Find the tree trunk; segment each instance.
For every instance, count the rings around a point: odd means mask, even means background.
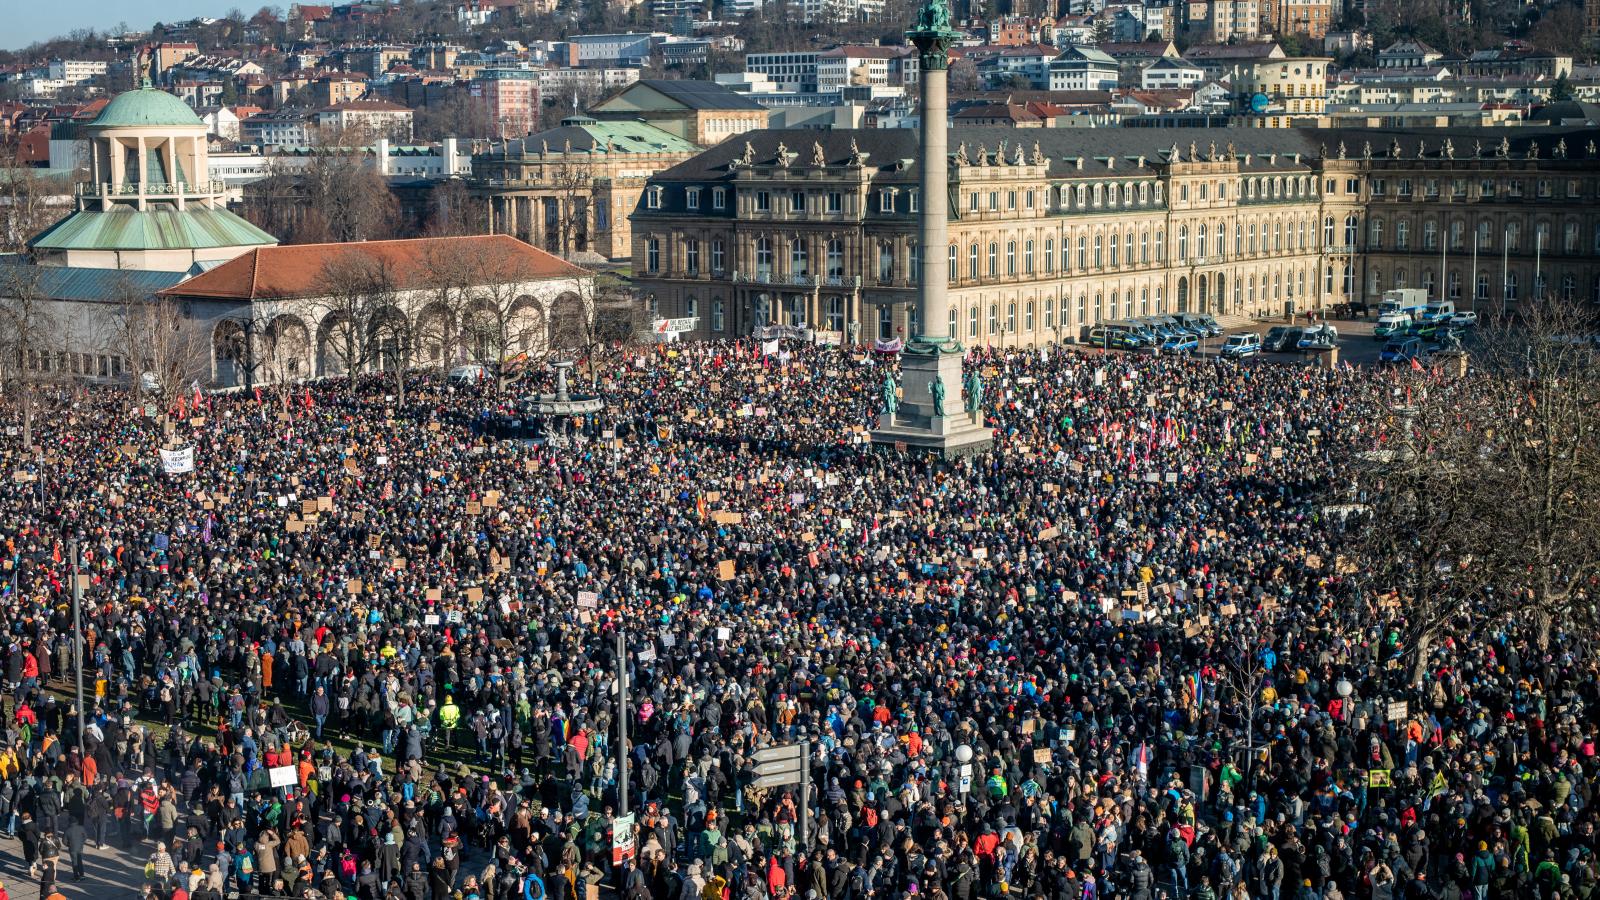
[[[25,448],[33,447],[32,434],[32,403],[31,392],[25,392],[23,404],[23,420],[22,443]]]
[[[1411,683],[1419,686],[1423,681],[1426,674],[1429,654],[1434,638],[1432,632],[1424,632],[1418,636],[1413,651]]]
[[[1549,609],[1541,603],[1536,609],[1533,615],[1536,626],[1536,639],[1537,645],[1541,651],[1547,651],[1550,646],[1554,617]]]

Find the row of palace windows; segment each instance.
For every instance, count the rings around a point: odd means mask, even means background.
[[[1131,181],[1072,185],[1058,184],[1047,189],[1046,203],[1056,210],[1136,207],[1163,203],[1162,182]],[[1392,196],[1389,177],[1370,178],[1371,196],[1407,199],[1418,196],[1436,200],[1446,191],[1452,199],[1467,199],[1471,180],[1463,178],[1450,179],[1401,177],[1394,179]],[[843,213],[844,192],[784,191],[755,190],[754,210],[767,213],[780,208],[791,213]],[[1315,182],[1311,175],[1244,178],[1239,199],[1246,201],[1308,199],[1315,197]],[[1034,209],[1040,199],[1035,190],[968,191],[967,207],[970,212]],[[885,188],[878,191],[878,213],[919,212],[918,193],[915,189]],[[722,186],[684,188],[686,209],[727,210],[728,189]],[[1583,198],[1583,181],[1575,177],[1564,181],[1542,177],[1533,181],[1533,197],[1552,200],[1559,194],[1567,199]],[[1478,179],[1477,199],[1521,199],[1527,196],[1523,179]],[[1178,184],[1179,201],[1227,200],[1229,189],[1225,181]],[[662,209],[665,188],[655,184],[646,191],[646,208]],[[902,204],[898,199],[902,193],[908,199]],[[1330,179],[1329,191],[1337,182]]]
[[[1139,207],[1163,203],[1163,183],[1149,181],[1059,185],[1047,188],[1042,197],[1036,189],[1011,189],[967,192],[968,212],[1032,210],[1042,201],[1059,210]],[[792,214],[843,213],[844,193],[840,191],[817,192],[798,189],[780,193],[758,188],[753,192],[754,212],[782,210]],[[1243,183],[1244,199],[1293,199],[1314,197],[1314,183],[1309,176],[1281,176],[1273,178],[1248,178]],[[697,211],[704,209],[727,210],[728,193],[726,187],[685,186],[684,191],[685,209]],[[919,197],[916,189],[888,187],[877,191],[878,213],[919,212]],[[1219,181],[1178,185],[1180,200],[1188,202],[1192,193],[1200,201],[1228,199],[1228,183]],[[648,209],[662,209],[665,188],[654,184],[646,190],[645,204]]]
[[[1055,272],[1058,260],[1062,272],[1165,262],[1164,230],[1140,231],[1135,246],[1135,232],[1083,235],[1061,242],[1058,258],[1055,238],[1006,242],[970,243],[967,247],[965,277],[971,280]],[[1235,255],[1313,250],[1309,220],[1295,222],[1253,223],[1235,223],[1232,248]],[[1218,223],[1214,228],[1178,226],[1175,251],[1179,262],[1207,259],[1213,249],[1219,254],[1226,254],[1226,227]],[[714,275],[727,271],[725,242],[688,238],[683,241],[683,270],[691,276],[700,274],[705,263]],[[810,242],[801,237],[787,241],[788,273],[811,275]],[[824,276],[841,279],[846,273],[844,241],[832,238],[824,246]],[[774,240],[763,237],[753,242],[756,274],[770,277],[778,260]],[[892,243],[878,243],[875,276],[880,284],[894,281],[896,254]],[[1580,253],[1581,234],[1578,222],[1563,223],[1559,251],[1568,254]],[[1506,252],[1521,252],[1523,240],[1521,223],[1509,222],[1499,234]],[[1478,222],[1473,244],[1480,252],[1495,249],[1496,236],[1490,222]],[[1534,244],[1539,251],[1557,252],[1549,222],[1536,224]],[[660,239],[651,236],[646,242],[646,271],[662,272]],[[1392,250],[1412,250],[1411,222],[1402,219],[1396,225]],[[1419,248],[1428,251],[1439,249],[1438,222],[1424,221]],[[1385,220],[1370,219],[1368,249],[1385,250]],[[1449,248],[1466,249],[1465,222],[1456,221],[1449,224]],[[953,282],[962,278],[958,244],[948,248],[948,276]],[[1358,224],[1353,213],[1344,219],[1344,248],[1356,244]],[[1334,247],[1337,230],[1333,216],[1323,221],[1323,246]],[[909,271],[914,282],[920,269],[919,247],[909,244]],[[1597,224],[1591,234],[1590,251],[1600,256],[1600,228]]]
[[[1078,236],[1075,243],[1063,237],[1058,252],[1055,237],[1019,241],[970,243],[967,248],[967,280],[1055,273],[1058,262],[1061,272],[1165,263],[1165,231],[1144,229],[1136,235],[1133,230]],[[1239,256],[1262,253],[1301,252],[1314,249],[1310,219],[1295,222],[1253,223],[1235,223],[1233,254]],[[1192,245],[1189,225],[1177,227],[1177,260],[1182,264],[1193,260],[1205,260],[1213,249],[1219,255],[1226,255],[1226,227],[1218,222],[1212,230],[1201,224],[1194,228]],[[703,243],[710,251],[704,255],[700,238],[683,239],[683,275],[698,276],[707,261],[712,275],[726,272],[726,248],[721,238]],[[789,275],[812,275],[810,241],[798,236],[785,242]],[[771,238],[760,237],[753,243],[755,275],[769,277],[774,274],[779,248]],[[846,277],[844,241],[830,238],[824,245],[824,267],[821,274],[833,279]],[[894,281],[897,258],[893,244],[878,242],[875,275],[880,284]],[[645,241],[645,271],[662,272],[661,240],[651,235]],[[955,282],[962,277],[957,243],[948,248],[948,278]],[[920,248],[910,243],[908,267],[914,282],[920,269]],[[1324,244],[1333,245],[1334,221],[1330,216],[1324,223]],[[1354,243],[1355,218],[1347,217],[1347,243]]]
[[[1389,178],[1370,178],[1371,194],[1374,198],[1393,197],[1409,199],[1419,195],[1429,199],[1438,199],[1446,189],[1452,200],[1468,199],[1471,179],[1461,178],[1448,179],[1399,177],[1394,180],[1394,193],[1389,194]],[[1505,179],[1483,178],[1477,180],[1477,200],[1526,199],[1526,182],[1521,179]],[[1566,179],[1564,185],[1554,179],[1540,178],[1533,181],[1533,197],[1540,199],[1554,199],[1559,192],[1567,199],[1580,199],[1583,195],[1583,180],[1576,178]]]
[[[1553,241],[1551,222],[1538,222],[1534,230],[1533,248],[1541,252],[1575,255],[1583,251],[1582,226],[1577,222],[1570,221],[1562,224],[1559,243]],[[1507,221],[1497,232],[1490,221],[1478,221],[1471,245],[1481,252],[1497,249],[1496,238],[1500,239],[1500,245],[1506,252],[1517,253],[1523,250],[1523,228],[1521,222]],[[1413,228],[1409,219],[1395,221],[1392,243],[1386,245],[1386,221],[1380,217],[1372,217],[1368,223],[1368,249],[1407,251],[1413,249]],[[1462,251],[1469,249],[1465,221],[1458,220],[1448,223],[1448,249]],[[1439,250],[1439,223],[1435,220],[1425,220],[1421,225],[1420,250]],[[1600,256],[1600,222],[1592,228],[1588,252]]]

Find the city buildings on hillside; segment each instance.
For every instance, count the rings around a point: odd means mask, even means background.
[[[1054,91],[1108,90],[1118,86],[1120,69],[1118,62],[1107,54],[1093,47],[1069,46],[1049,64],[1049,88]]]
[[[381,100],[362,100],[341,103],[314,111],[313,121],[317,130],[326,135],[337,135],[355,139],[365,143],[381,137],[397,143],[409,142],[412,136],[413,112],[407,107]]]
[[[1229,79],[1241,113],[1250,113],[1240,121],[1254,127],[1279,128],[1290,127],[1298,121],[1310,124],[1319,124],[1325,111],[1327,91],[1326,73],[1330,59],[1323,57],[1295,57],[1234,63]]]
[[[1190,311],[1232,315],[1278,315],[1350,301],[1372,302],[1389,287],[1425,287],[1464,306],[1482,309],[1549,294],[1600,299],[1600,129],[1448,130],[1428,135],[1360,130],[1113,130],[959,128],[952,130],[950,245],[944,248],[953,307],[949,321],[935,326],[969,343],[1025,347],[1061,338],[1077,340],[1094,324],[1133,316]],[[810,327],[827,339],[868,341],[920,334],[910,315],[920,263],[916,134],[898,129],[822,132],[764,131],[724,144],[655,176],[633,218],[635,282],[661,316],[699,318],[693,337],[740,336],[769,323]]]
[[[1262,29],[1281,36],[1297,35],[1319,40],[1324,37],[1343,9],[1330,0],[1260,0],[1260,19]]]

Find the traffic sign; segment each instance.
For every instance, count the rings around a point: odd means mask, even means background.
[[[806,746],[804,742],[763,748],[753,754],[755,778],[751,786],[759,788],[799,783],[805,774]]]

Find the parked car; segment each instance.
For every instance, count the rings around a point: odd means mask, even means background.
[[[1447,324],[1453,328],[1475,327],[1478,323],[1478,314],[1474,311],[1462,311],[1454,314],[1447,320]]]
[[[1135,334],[1130,331],[1107,326],[1096,326],[1090,330],[1087,342],[1089,346],[1109,349],[1130,350],[1135,350],[1145,346],[1145,342]]]
[[[1223,330],[1211,315],[1203,313],[1184,313],[1179,315],[1179,321],[1186,327],[1201,337],[1212,336],[1219,336]]]
[[[1413,336],[1400,336],[1390,340],[1380,351],[1379,361],[1383,363],[1399,364],[1422,358],[1424,354],[1421,338]]]
[[[1238,359],[1256,355],[1260,352],[1262,345],[1261,336],[1252,332],[1229,335],[1220,351],[1221,356]]]
[[[1337,330],[1333,325],[1323,324],[1306,328],[1296,345],[1299,350],[1329,350],[1336,346],[1338,337]]]
[[[1271,352],[1294,351],[1305,329],[1291,326],[1273,326],[1263,341],[1263,349]]]
[[[1377,323],[1374,329],[1374,338],[1378,340],[1386,340],[1391,337],[1408,333],[1413,325],[1413,320],[1408,315],[1401,313],[1386,313],[1379,316]]]
[[[1164,341],[1160,346],[1163,353],[1190,353],[1198,349],[1199,343],[1198,338],[1192,335],[1176,335]]]
[[[1433,339],[1445,329],[1445,320],[1436,319],[1435,320],[1418,322],[1409,330],[1410,334],[1424,338]]]

